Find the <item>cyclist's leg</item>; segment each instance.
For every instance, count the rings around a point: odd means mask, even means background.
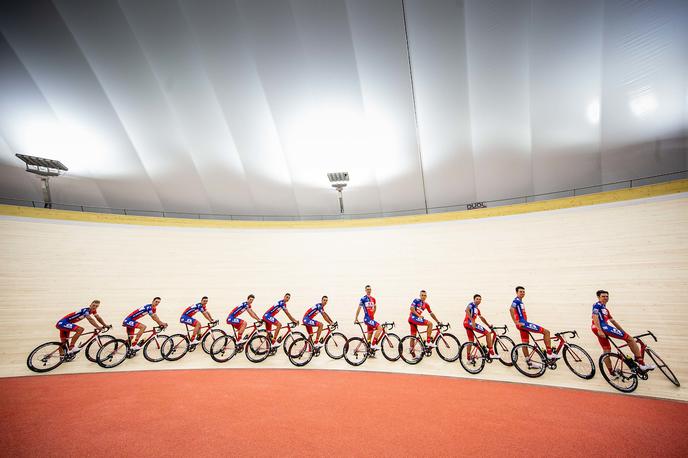
[[[142,323],[129,319],[126,319],[123,324],[127,329],[128,336],[130,341],[131,347],[136,347],[141,337],[146,329],[146,325]],[[134,335],[135,331],[137,333]]]
[[[63,344],[68,342],[70,334],[72,330],[74,325],[71,323],[59,321],[55,326],[59,331],[60,336],[60,340]],[[63,350],[60,347],[60,354],[63,354]],[[72,348],[68,346],[68,350]]]
[[[471,330],[475,333],[478,333],[486,336],[489,354],[492,355],[494,354],[491,337],[491,332],[478,323],[475,323],[475,327]]]
[[[306,328],[308,335],[312,342],[314,342],[313,337],[313,331],[314,333],[313,327],[316,326],[317,321],[307,318],[302,319],[302,323]],[[319,341],[319,336],[318,339]]]
[[[74,333],[71,339],[70,345],[70,349],[74,349],[77,342],[77,341],[84,331],[84,328],[77,325],[75,325],[74,329]]]
[[[641,351],[636,341],[627,333],[612,326],[608,325],[603,325],[602,330],[606,336],[618,339],[623,340],[627,343],[629,348],[634,355],[636,361],[641,365],[645,365],[643,360]]]
[[[519,321],[519,322],[516,326],[519,331],[521,339],[522,344],[528,344],[529,342],[529,334],[524,325],[527,322],[521,321]],[[526,360],[529,356],[529,354],[527,349],[524,345],[522,348],[522,352]]]
[[[239,341],[241,341],[243,334],[244,333],[247,326],[247,322],[246,321],[242,319],[238,319],[239,321],[238,336],[237,336]]]
[[[191,326],[193,327],[193,331],[190,339],[190,343],[193,344],[195,342],[201,327],[199,322],[195,319],[185,315],[180,316],[180,323]]]
[[[317,321],[315,321],[317,327],[316,340],[315,338],[316,345],[319,345],[320,339],[322,332],[323,328],[323,324],[321,322]]]
[[[429,345],[431,343],[432,337],[433,325],[432,321],[424,319],[426,328],[426,341]]]
[[[410,334],[415,337],[418,333],[418,327],[416,323],[415,323],[410,317],[408,321],[410,328]],[[416,340],[412,338],[411,343],[410,350],[411,354],[415,357],[415,352]]]
[[[275,325],[275,330],[271,341],[272,345],[275,345],[279,336],[280,331],[282,327],[282,325],[280,321],[274,318],[272,319],[275,320],[271,323]]]
[[[527,322],[522,322],[523,327],[527,330],[534,333],[543,334],[545,347],[546,347],[546,352],[548,356],[552,356],[551,341],[550,332],[546,329],[539,325],[533,323]]]
[[[604,336],[604,337],[600,336],[596,327],[593,325],[591,329],[593,333],[597,338],[600,345],[605,353],[611,352],[611,344],[608,337]],[[609,374],[612,374],[612,367],[611,362],[609,358],[605,358],[605,364],[607,368]]]

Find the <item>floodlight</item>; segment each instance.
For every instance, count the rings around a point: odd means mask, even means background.
[[[343,196],[342,192],[343,188],[347,186],[347,182],[349,181],[349,172],[334,172],[332,173],[327,173],[328,179],[332,183],[332,187],[336,189],[338,194],[338,198],[340,206],[340,213],[344,214]]]
[[[57,160],[19,154],[15,155],[25,163],[27,172],[35,174],[40,176],[44,200],[44,208],[52,208],[52,202],[49,184],[49,178],[60,176],[69,169],[66,166]]]

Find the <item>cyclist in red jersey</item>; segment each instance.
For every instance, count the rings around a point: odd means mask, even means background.
[[[367,339],[372,349],[380,349],[378,342],[383,331],[382,327],[374,318],[377,306],[375,298],[371,296],[372,289],[370,285],[366,285],[365,288],[366,295],[362,297],[357,308],[354,323],[359,324],[358,318],[362,309],[364,322],[367,326]],[[375,332],[374,338],[373,336],[373,332]]]
[[[213,321],[212,317],[206,307],[208,300],[208,296],[203,296],[201,302],[197,303],[186,308],[183,312],[180,318],[180,323],[193,326],[193,331],[190,343],[193,348],[200,342],[200,334],[201,325],[199,321],[193,317],[199,310],[205,318],[210,322]]]
[[[260,317],[254,312],[251,306],[255,298],[254,294],[249,294],[246,301],[232,310],[228,316],[227,323],[236,329],[238,329],[237,339],[238,343],[242,343],[242,337],[247,325],[246,321],[238,317],[246,310],[255,321],[261,321]]]
[[[283,298],[283,300],[280,300],[274,305],[267,310],[263,316],[263,320],[265,323],[266,328],[271,338],[271,346],[275,347],[279,345],[277,339],[282,326],[281,322],[276,319],[275,317],[282,309],[293,324],[298,322],[290,313],[287,308],[287,303],[291,297],[291,293],[286,293]],[[274,334],[272,331],[273,324],[275,328]]]
[[[463,324],[467,334],[469,341],[474,342],[476,332],[486,336],[488,350],[490,359],[496,359],[499,357],[494,353],[493,343],[493,335],[491,331],[492,327],[484,317],[479,309],[482,297],[478,294],[473,295],[473,302],[468,304],[465,310],[465,318]],[[487,327],[487,329],[477,323],[477,318],[480,318]]]
[[[61,342],[66,342],[69,338],[70,333],[74,331],[69,347],[68,353],[77,353],[80,349],[76,344],[78,338],[82,335],[84,328],[75,324],[85,318],[89,321],[89,323],[99,330],[103,327],[107,326],[103,319],[97,314],[97,309],[100,304],[100,300],[93,300],[89,307],[83,308],[76,312],[70,313],[59,320],[55,327],[60,330],[60,338]]]
[[[333,322],[324,309],[328,301],[328,297],[322,295],[321,302],[308,309],[305,313],[303,317],[302,323],[306,326],[309,336],[314,343],[314,347],[317,348],[321,347],[320,339],[323,328],[323,324],[319,321],[315,320],[315,317],[320,313],[330,326]],[[317,329],[317,332],[315,340],[312,339],[314,325]]]
[[[168,326],[165,322],[161,321],[157,315],[156,311],[157,307],[161,301],[161,297],[155,297],[151,303],[152,304],[147,304],[133,311],[124,320],[122,325],[126,327],[128,336],[131,340],[131,350],[139,350],[143,347],[138,343],[147,326],[137,320],[147,314],[160,326],[164,328]],[[138,329],[135,336],[134,333]]]

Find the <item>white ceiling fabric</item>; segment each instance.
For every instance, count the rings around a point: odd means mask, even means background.
[[[302,215],[337,214],[338,204],[325,173],[348,170],[352,180],[344,192],[347,213],[392,212],[541,193],[686,169],[688,134],[688,1],[411,0],[165,1],[67,1],[5,2],[0,7],[0,197],[41,200],[39,181],[25,173],[15,152],[58,159],[69,167],[70,173],[51,182],[55,202],[134,209],[225,214]]]

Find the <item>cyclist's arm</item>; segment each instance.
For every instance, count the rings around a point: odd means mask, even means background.
[[[167,327],[167,323],[162,322],[157,315],[157,314],[153,313],[155,314],[151,314],[151,318],[160,326],[163,327]]]
[[[361,305],[357,306],[356,311],[355,318],[354,322],[357,323],[358,321],[358,317],[361,310]]]
[[[488,323],[488,321],[481,315],[480,314],[480,318],[485,325],[489,328],[491,329],[492,327],[492,325]]]
[[[213,320],[211,315],[209,311],[208,312],[207,310],[202,312],[203,316],[210,322],[214,321]]]
[[[252,318],[257,321],[261,321],[261,317],[260,319],[257,314],[249,307],[247,310],[249,314]]]
[[[95,319],[90,316],[86,316],[86,318],[92,326],[99,330],[101,329],[101,326],[99,326]]]
[[[284,309],[285,313],[290,319],[293,322],[298,322],[290,313],[286,307]]]
[[[323,318],[331,325],[334,322],[324,310],[322,313]]]
[[[436,323],[439,323],[439,321],[435,314],[432,312],[430,312],[431,317],[435,320]]]
[[[599,318],[595,313],[593,316],[593,322],[597,330],[597,334],[601,337],[604,337],[605,335],[600,324]]]
[[[107,325],[103,319],[101,318],[99,314],[95,313],[93,315],[103,327],[107,326]]]
[[[513,322],[517,325],[518,325],[519,321],[517,314],[513,307],[511,309],[510,307],[510,312],[512,319]]]
[[[411,315],[412,313],[415,317],[420,318],[420,314],[419,314],[414,306],[410,306]]]

